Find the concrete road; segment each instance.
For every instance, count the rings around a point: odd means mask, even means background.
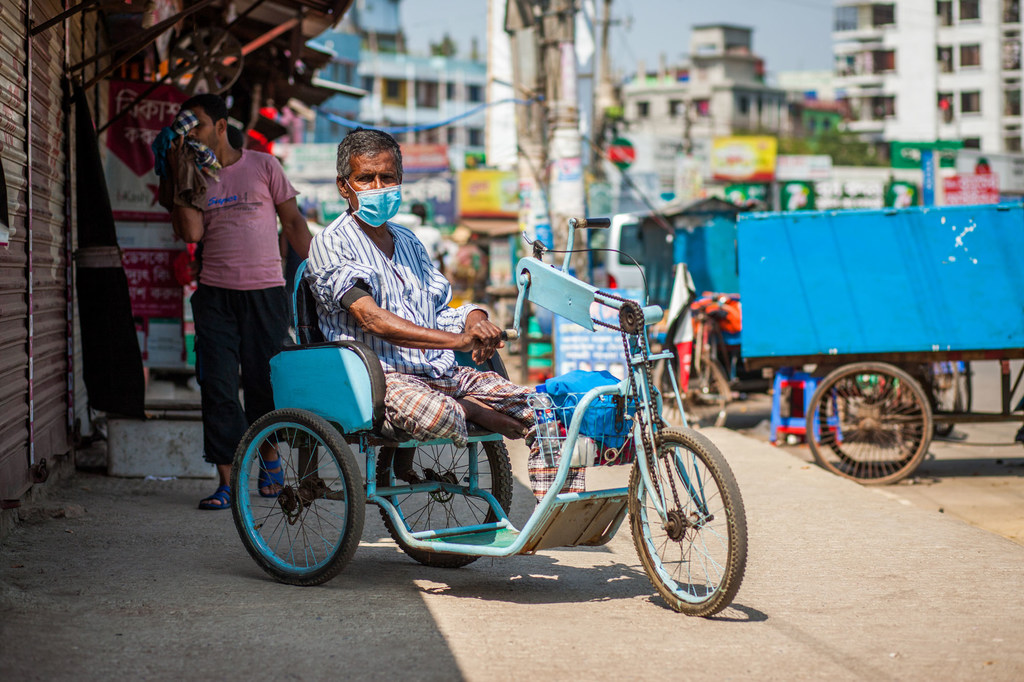
[[[731,462],[745,498],[751,550],[746,577],[733,607],[712,619],[690,619],[669,610],[646,581],[626,528],[606,547],[479,562],[459,570],[427,569],[406,558],[388,538],[372,507],[360,549],[341,576],[319,588],[297,588],[272,582],[245,553],[228,513],[195,511],[196,500],[211,490],[209,481],[139,481],[80,474],[66,490],[51,493],[51,504],[26,511],[29,517],[0,547],[0,679],[74,680],[203,678],[216,679],[615,680],[654,677],[663,679],[1024,680],[1024,547],[943,514],[900,503],[888,492],[839,479],[779,449],[729,430],[707,430]],[[521,481],[515,491],[514,520],[522,522],[533,501]],[[626,477],[626,468],[590,470],[590,483]],[[525,474],[525,449],[512,447],[516,475]]]

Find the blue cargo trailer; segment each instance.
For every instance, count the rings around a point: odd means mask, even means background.
[[[907,476],[926,454],[934,424],[1020,419],[1010,400],[1022,380],[1019,372],[1012,386],[1008,362],[1003,362],[1002,412],[984,415],[970,412],[970,361],[987,359],[1005,361],[1024,357],[1024,204],[899,209],[745,214],[738,217],[739,289],[743,297],[743,354],[748,367],[798,367],[814,363],[819,374],[832,370],[818,385],[811,400],[807,423],[827,424],[807,437],[818,462],[840,474],[863,482],[888,483]]]

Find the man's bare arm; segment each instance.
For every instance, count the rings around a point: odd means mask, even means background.
[[[492,345],[486,329],[477,324],[460,334],[422,327],[379,307],[371,296],[363,296],[352,303],[348,310],[363,330],[397,346],[418,349],[448,349],[460,351],[473,351],[475,360],[477,352]]]
[[[300,213],[295,197],[275,206],[282,225],[282,232],[292,247],[301,258],[306,259],[312,238],[305,219]]]

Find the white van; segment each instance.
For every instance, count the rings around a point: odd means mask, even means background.
[[[623,213],[614,215],[611,219],[611,227],[606,230],[590,230],[590,248],[594,250],[595,267],[605,270],[608,280],[608,287],[623,289],[642,289],[644,285],[643,266],[643,244],[641,238],[641,217],[637,214]]]

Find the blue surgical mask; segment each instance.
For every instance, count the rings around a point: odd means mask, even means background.
[[[375,227],[382,225],[398,213],[401,203],[401,185],[362,191],[352,190],[350,183],[349,188],[357,195],[359,207],[354,213],[364,222]]]

